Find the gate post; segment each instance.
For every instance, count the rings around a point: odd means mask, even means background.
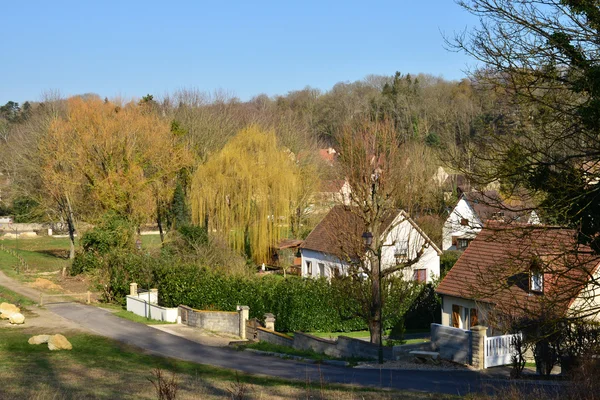
[[[247,306],[237,306],[238,315],[239,321],[239,335],[241,339],[245,340],[247,335],[246,334],[246,325],[248,320],[249,314],[249,307]]]
[[[475,369],[480,370],[485,369],[485,354],[487,331],[487,327],[483,326],[475,326],[471,328],[472,336],[472,364]]]

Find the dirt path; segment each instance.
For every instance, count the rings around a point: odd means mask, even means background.
[[[26,286],[13,279],[9,278],[0,270],[0,285],[36,302],[36,304],[32,306],[21,307],[26,319],[24,325],[12,325],[4,320],[0,320],[0,327],[8,327],[12,329],[19,329],[26,333],[37,334],[46,334],[80,332],[90,333],[91,332],[80,324],[56,314],[45,308],[41,307],[37,304],[40,298],[40,291],[34,288]]]

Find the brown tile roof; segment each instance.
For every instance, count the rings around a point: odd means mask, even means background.
[[[331,254],[350,257],[359,256],[364,250],[362,235],[367,229],[367,225],[357,212],[357,207],[336,205],[330,211],[323,219],[313,230],[305,240],[300,248]],[[387,213],[380,220],[382,235],[390,227],[397,216],[402,213],[413,226],[430,244],[441,255],[441,250],[433,243],[415,222],[402,209]]]
[[[303,244],[303,240],[295,239],[284,239],[279,242],[279,243],[277,247],[279,249],[296,248]]]
[[[555,227],[508,224],[489,222],[486,226],[470,244],[436,289],[438,293],[495,304],[498,309],[511,314],[522,312],[533,311],[544,305],[565,312],[566,308],[580,292],[588,277],[598,266],[598,259],[591,255],[590,249],[577,244],[575,231]],[[534,260],[539,260],[544,272],[544,291],[542,295],[532,293],[529,289],[529,272]]]

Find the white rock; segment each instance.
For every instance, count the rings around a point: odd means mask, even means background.
[[[9,321],[12,324],[23,324],[25,320],[25,318],[23,314],[19,313],[14,313],[10,316]]]
[[[16,305],[9,303],[4,302],[0,304],[0,313],[4,313],[8,314],[13,313],[18,313],[21,311],[20,310]]]
[[[72,349],[72,345],[66,338],[66,337],[60,334],[56,334],[51,336],[48,341],[48,348],[51,350],[70,350]]]
[[[29,344],[36,345],[47,343],[51,336],[52,335],[35,335],[37,336],[32,336],[28,341]]]

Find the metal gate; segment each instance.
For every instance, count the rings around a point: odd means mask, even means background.
[[[485,338],[485,350],[484,367],[486,368],[509,364],[512,362],[512,358],[516,355],[516,350],[514,344],[514,338],[517,337],[522,338],[520,332],[519,334],[505,335],[501,336],[489,337]]]

